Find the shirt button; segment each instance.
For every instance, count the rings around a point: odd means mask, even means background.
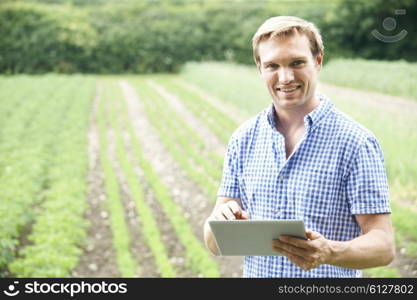
[[[276,213],[276,217],[277,215],[278,217],[282,215],[281,211],[277,211]]]
[[[285,178],[284,174],[283,176],[282,174],[279,178],[280,180],[284,180]]]

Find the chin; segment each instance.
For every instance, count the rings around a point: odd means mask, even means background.
[[[291,109],[299,107],[303,104],[299,99],[279,99],[274,102],[278,105],[277,106],[283,109]]]

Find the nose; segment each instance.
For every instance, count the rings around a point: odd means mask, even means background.
[[[278,70],[278,75],[280,84],[287,84],[293,81],[294,79],[294,74],[292,69],[291,68],[287,68],[283,67]]]

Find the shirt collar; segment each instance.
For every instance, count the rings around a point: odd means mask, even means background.
[[[321,94],[315,95],[319,98],[320,104],[312,111],[304,117],[304,123],[309,130],[310,130],[317,126],[320,122],[327,114],[329,112],[333,105],[330,101],[325,95]],[[276,112],[273,103],[267,108],[267,119],[268,125],[272,128],[270,129],[276,130]]]

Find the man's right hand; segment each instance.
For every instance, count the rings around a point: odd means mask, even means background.
[[[206,246],[210,251],[213,255],[219,255],[220,253],[214,238],[213,234],[209,225],[208,221],[213,220],[234,220],[238,219],[245,220],[249,219],[249,214],[243,210],[240,199],[236,198],[219,197],[213,210],[211,214],[206,221],[204,227],[204,238]]]
[[[238,202],[234,200],[230,200],[226,202],[219,204],[215,209],[212,214],[212,218],[210,219],[219,220],[236,220],[238,219],[245,220],[249,219],[249,214],[245,211],[242,208]]]

